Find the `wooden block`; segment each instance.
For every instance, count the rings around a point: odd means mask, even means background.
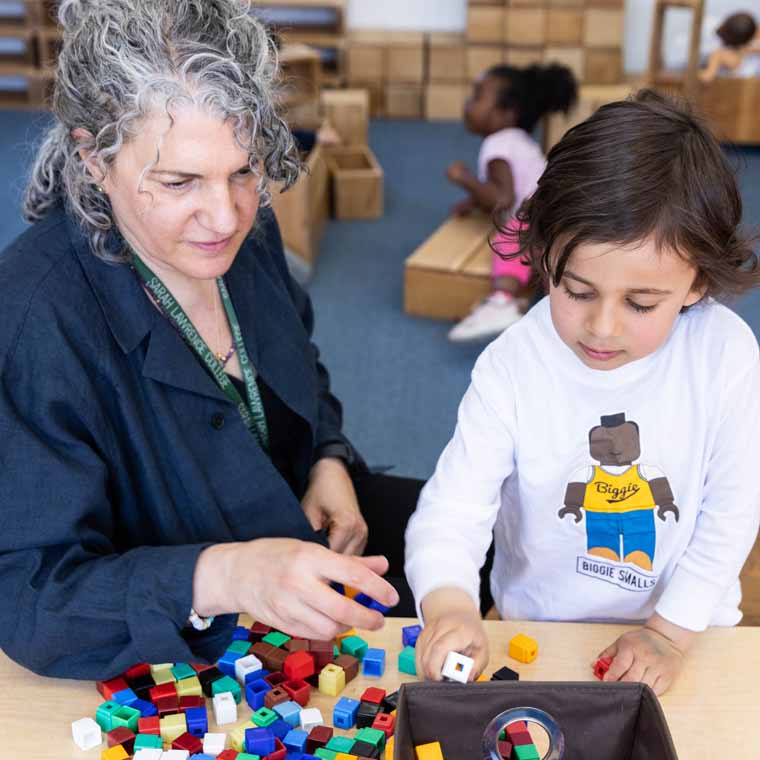
[[[456,34],[434,33],[428,36],[428,62],[427,81],[437,83],[462,83],[467,81],[467,69],[466,48],[463,36]]]
[[[546,4],[546,0],[508,0],[508,5],[511,7],[533,7],[531,8],[539,7],[543,8]]]
[[[706,117],[717,138],[725,142],[755,144],[760,144],[760,119],[756,118],[760,110],[760,77],[739,78],[723,77],[700,88],[698,106]],[[760,601],[760,593],[755,596]]]
[[[548,5],[554,7],[583,7],[588,4],[589,4],[589,0],[548,0]]]
[[[388,38],[386,33],[379,31],[354,30],[348,37],[346,52],[347,77],[350,84],[357,82],[381,82],[384,74],[384,63]]]
[[[385,93],[383,84],[379,81],[355,81],[350,84],[352,89],[361,89],[367,92],[369,100],[369,112],[370,118],[381,118],[384,114],[384,109]]]
[[[606,50],[600,49],[586,48],[585,53],[585,74],[584,81],[590,84],[617,84],[623,80],[622,52],[620,48]]]
[[[539,64],[543,62],[544,50],[540,47],[508,47],[506,51],[506,63],[512,66],[519,67],[526,67],[535,64]]]
[[[14,67],[8,66],[0,70],[0,108],[29,109],[49,109],[54,82],[54,75],[50,72],[40,70],[30,67]]]
[[[62,45],[62,31],[58,29],[43,28],[38,30],[38,65],[43,68],[55,68],[60,50]]]
[[[384,77],[387,82],[396,83],[422,83],[424,72],[424,34],[416,32],[389,32],[384,61]]]
[[[33,67],[37,65],[37,47],[38,43],[36,34],[32,29],[7,25],[0,23],[0,66],[24,67],[28,66]]]
[[[345,90],[323,90],[321,97],[322,111],[325,117],[338,133],[344,145],[360,145],[367,144],[370,104],[369,92],[364,89],[349,89]]]
[[[328,171],[322,147],[317,145],[309,155],[305,163],[306,170],[288,191],[281,193],[281,185],[274,185],[271,191],[273,208],[279,224],[283,240],[288,248],[309,263],[316,261],[319,251],[319,244],[329,212],[329,200]]]
[[[546,38],[547,45],[580,45],[583,37],[584,23],[584,14],[582,10],[571,8],[558,8],[549,8],[547,15]]]
[[[546,34],[546,11],[542,8],[509,8],[505,16],[505,39],[508,45],[539,46],[545,44]]]
[[[573,73],[578,83],[583,82],[585,75],[585,52],[583,48],[577,47],[547,47],[544,51],[544,64],[558,63],[567,66]]]
[[[744,616],[741,622],[742,625],[760,625],[760,537],[755,542],[741,573],[742,600],[740,606]]]
[[[623,43],[623,25],[624,15],[622,10],[595,7],[586,9],[583,39],[584,46],[592,48],[606,48],[621,47]]]
[[[39,0],[23,0],[23,2],[9,2],[0,3],[0,24],[13,26],[17,28],[23,28],[32,29],[38,26],[41,22],[41,13],[42,7]]]
[[[415,250],[405,263],[405,310],[407,314],[440,319],[458,319],[467,315],[473,306],[487,296],[491,288],[491,270],[492,252],[487,240],[493,228],[490,218],[483,214],[475,214],[468,217],[451,217]]]
[[[385,110],[384,114],[386,118],[399,118],[420,119],[423,115],[423,86],[419,84],[387,84],[385,90]]]
[[[467,13],[467,28],[466,35],[469,43],[504,43],[505,10],[501,7],[493,6],[469,6]]]
[[[383,172],[374,155],[367,146],[350,148],[332,148],[327,155],[327,162],[330,172],[333,188],[334,210],[336,219],[371,219],[381,217],[383,212]]]
[[[504,48],[500,46],[479,46],[469,46],[466,51],[467,59],[467,75],[469,80],[473,80],[484,73],[493,66],[505,63],[505,57]]]
[[[469,92],[469,86],[464,84],[429,84],[426,89],[425,96],[425,117],[430,120],[456,120],[461,121],[463,115],[464,105]]]

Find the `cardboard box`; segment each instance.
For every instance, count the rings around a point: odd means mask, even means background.
[[[452,120],[461,121],[463,117],[464,104],[469,94],[470,88],[467,84],[428,84],[425,93],[425,117],[429,120]]]
[[[398,118],[419,119],[423,117],[423,86],[419,84],[387,84],[385,90],[385,118]]]
[[[407,314],[431,318],[455,320],[465,317],[475,305],[486,297],[491,290],[492,252],[488,241],[493,228],[490,218],[483,214],[474,214],[467,217],[451,217],[414,251],[405,264],[404,307]]]
[[[326,156],[332,184],[334,205],[334,214],[336,219],[373,219],[382,217],[384,204],[384,177],[382,169],[371,150],[366,146],[331,148]]]
[[[433,83],[463,83],[467,81],[467,62],[465,41],[463,36],[458,34],[438,33],[431,33],[428,38],[428,62],[427,81]]]
[[[370,95],[367,89],[348,89],[346,90],[324,90],[321,95],[321,105],[324,116],[340,135],[343,146],[367,145],[370,108]]]
[[[420,32],[394,32],[388,32],[388,38],[384,55],[384,79],[390,83],[422,83],[424,72],[424,34]]]
[[[466,34],[468,42],[477,44],[484,43],[491,43],[500,44],[504,42],[505,8],[496,6],[483,6],[477,5],[468,7],[467,14],[467,25]]]
[[[546,11],[542,8],[510,8],[505,17],[505,39],[508,45],[533,46],[543,46],[546,39]]]
[[[602,8],[595,7],[586,9],[583,42],[585,46],[591,48],[607,48],[622,47],[624,30],[623,22],[624,18],[624,11],[611,8]]]
[[[306,169],[292,187],[283,193],[280,185],[273,186],[271,192],[273,209],[277,218],[285,245],[304,260],[311,263],[315,261],[319,252],[319,245],[329,213],[329,194],[328,171],[323,148],[317,144],[305,161]]]
[[[546,42],[550,45],[580,45],[582,41],[584,28],[584,14],[582,9],[558,7],[548,9],[546,20]]]
[[[479,46],[468,46],[466,53],[467,59],[467,74],[468,80],[472,81],[492,67],[501,64],[505,63],[505,55],[503,46]]]

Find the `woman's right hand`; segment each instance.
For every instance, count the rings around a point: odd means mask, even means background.
[[[473,681],[485,668],[489,659],[488,641],[479,611],[468,593],[459,588],[442,588],[433,591],[426,595],[421,604],[425,625],[415,645],[416,655],[416,669],[418,677],[422,679],[438,681],[442,679],[441,673],[447,654],[451,651],[455,651],[473,659],[475,664],[470,677]]]
[[[387,559],[381,556],[361,557],[338,554],[318,544],[286,538],[270,538],[237,543],[217,544],[202,551],[196,564],[193,582],[193,607],[200,616],[245,612],[254,619],[291,635],[312,639],[329,640],[351,628],[374,630],[381,628],[385,622],[382,614],[361,605],[331,589],[330,582],[334,581],[355,588],[388,607],[395,606],[399,600],[397,592],[382,576],[388,569]]]

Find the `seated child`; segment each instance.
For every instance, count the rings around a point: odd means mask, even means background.
[[[614,658],[605,680],[641,681],[662,694],[676,677],[690,644],[707,626],[733,626],[741,619],[739,573],[759,530],[760,490],[756,461],[760,434],[760,365],[757,340],[742,319],[715,299],[760,285],[759,263],[739,226],[743,207],[733,172],[710,131],[684,107],[646,90],[626,101],[608,104],[570,131],[552,150],[536,191],[520,212],[519,248],[547,278],[548,294],[521,321],[488,346],[478,360],[459,410],[456,429],[420,499],[406,531],[406,573],[425,626],[417,644],[418,675],[438,680],[446,652],[456,650],[476,659],[475,678],[488,662],[488,645],[478,608],[478,573],[493,535],[496,548],[490,586],[497,610],[503,619],[618,622],[638,625],[599,654]]]
[[[754,18],[750,13],[743,12],[733,14],[727,18],[715,32],[723,46],[710,54],[706,68],[699,72],[700,81],[707,83],[711,82],[719,75],[727,72],[734,76],[744,77],[753,76],[760,76],[760,42],[756,37],[758,27]]]
[[[522,69],[509,66],[497,66],[490,69],[474,83],[473,91],[465,106],[464,117],[468,130],[484,137],[479,153],[477,176],[473,175],[462,160],[451,164],[446,172],[449,180],[467,190],[468,196],[454,207],[455,214],[466,214],[478,207],[490,214],[499,206],[510,217],[533,191],[545,165],[545,159],[540,147],[530,134],[542,116],[555,111],[567,111],[576,100],[576,85],[572,72],[564,66],[550,65]],[[450,331],[449,339],[453,341],[481,340],[494,337],[519,319],[525,306],[516,296],[525,289],[531,274],[531,269],[518,260],[506,261],[495,252],[492,271],[493,293],[468,316]],[[493,245],[499,253],[508,254],[512,252],[507,240],[497,239]]]

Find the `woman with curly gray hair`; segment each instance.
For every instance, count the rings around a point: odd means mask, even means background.
[[[0,644],[9,657],[42,674],[84,678],[107,678],[138,662],[213,660],[228,645],[238,611],[295,635],[327,640],[349,627],[377,628],[383,616],[332,590],[330,582],[351,584],[386,606],[399,601],[395,589],[381,577],[388,567],[384,556],[360,557],[368,536],[350,474],[362,461],[341,433],[341,409],[310,337],[313,321],[309,300],[288,275],[276,222],[267,202],[270,182],[292,183],[300,170],[289,131],[276,110],[277,55],[263,27],[239,0],[63,0],[58,14],[64,33],[54,97],[54,123],[39,151],[23,205],[31,227],[0,256],[0,278],[11,285],[0,309],[0,497],[4,526],[0,536]]]

